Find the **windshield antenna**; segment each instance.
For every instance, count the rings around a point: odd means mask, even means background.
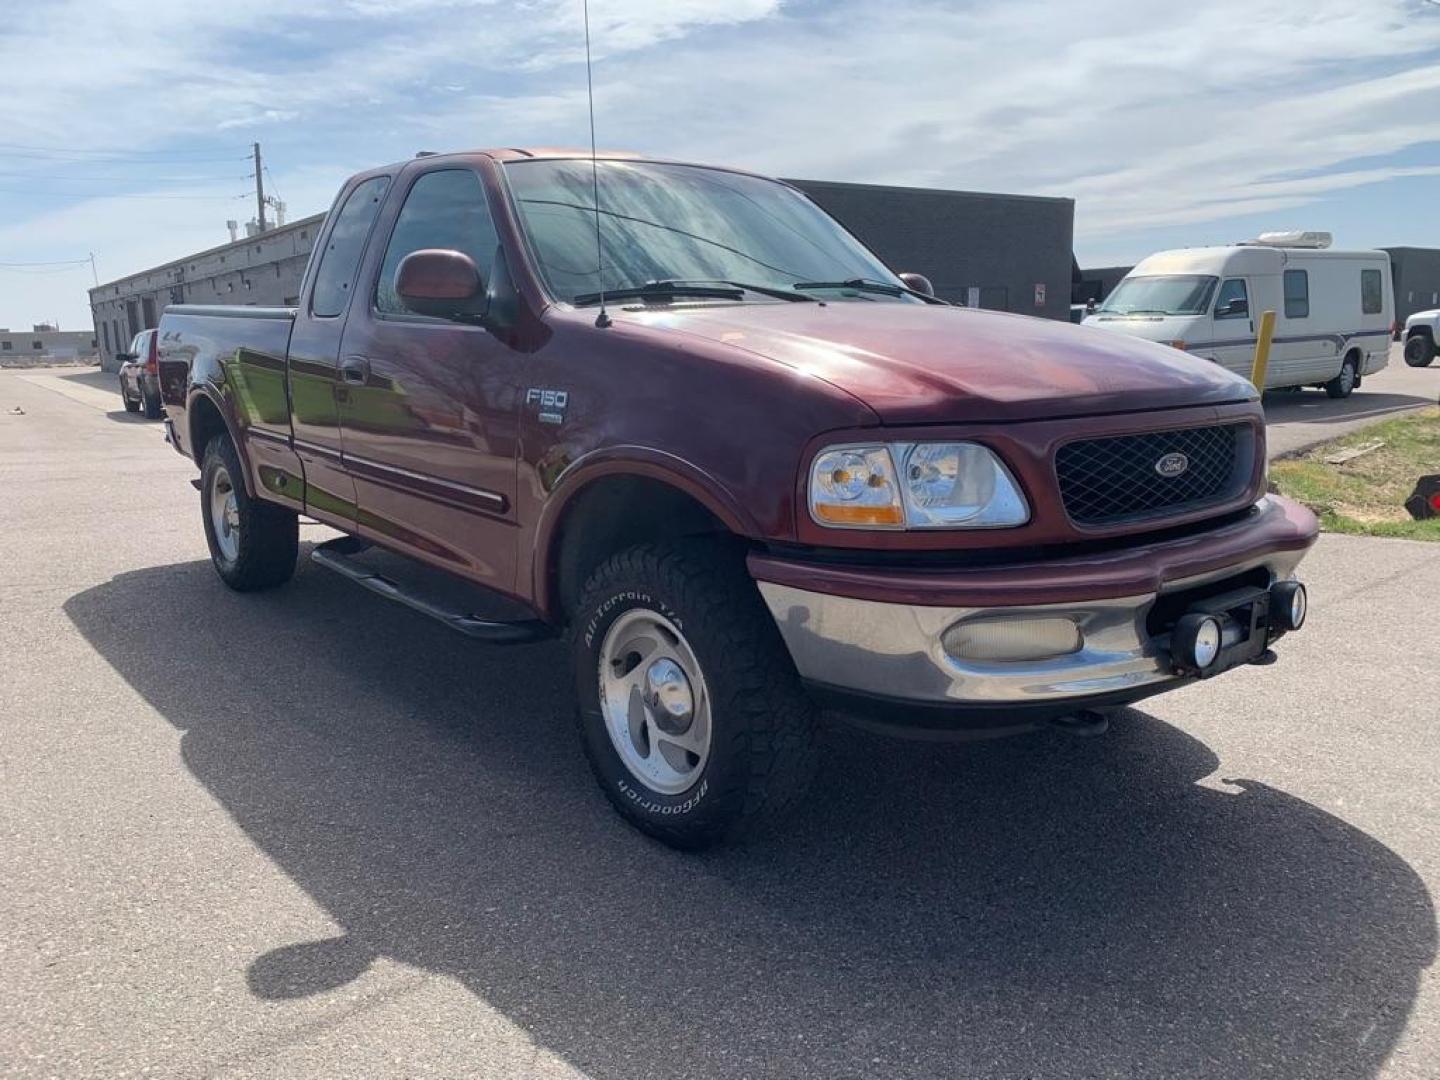
[[[588,11],[588,0],[583,1],[587,87],[591,150],[592,178],[592,196],[594,204],[597,269],[597,289],[599,297],[599,311],[595,324],[598,328],[606,328],[612,324],[605,307],[603,276],[603,249],[601,233],[601,213],[598,189],[598,173],[590,34]]]

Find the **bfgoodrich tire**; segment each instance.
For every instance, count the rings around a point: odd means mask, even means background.
[[[276,586],[289,580],[294,573],[298,552],[298,517],[293,511],[251,498],[245,490],[243,467],[228,435],[215,435],[206,448],[202,466],[201,497],[202,519],[213,565],[223,581],[236,591],[253,591]]]
[[[788,810],[807,788],[813,761],[814,708],[803,692],[785,646],[735,547],[719,541],[637,546],[612,557],[590,576],[571,625],[570,643],[577,684],[580,735],[590,765],[608,799],[625,819],[647,834],[677,848],[696,849],[747,832]]]

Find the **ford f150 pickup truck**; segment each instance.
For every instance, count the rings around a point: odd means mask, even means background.
[[[1307,509],[1266,493],[1265,425],[1254,388],[1222,368],[1159,344],[1056,322],[955,307],[934,298],[919,275],[897,275],[794,187],[745,172],[610,154],[507,150],[428,156],[355,175],[340,191],[312,254],[297,308],[170,306],[160,325],[159,371],[169,441],[200,466],[201,517],[216,571],[237,591],[277,586],[294,573],[302,512],[346,534],[314,548],[312,559],[479,640],[516,643],[564,633],[571,654],[582,745],[605,794],[630,823],[676,847],[699,847],[769,817],[804,788],[816,714],[824,708],[931,739],[1029,730],[1047,724],[1099,731],[1106,711],[1246,663],[1271,662],[1275,640],[1303,623],[1307,596],[1293,572],[1318,530]]]

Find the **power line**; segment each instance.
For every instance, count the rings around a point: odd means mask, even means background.
[[[87,258],[71,260],[60,260],[29,262],[10,262],[0,263],[0,267],[9,268],[67,266],[87,263],[91,259]]]
[[[18,192],[37,197],[43,197],[77,199],[131,199],[228,201],[251,198],[250,193],[229,196],[180,193],[146,193],[100,192],[93,191],[83,192],[37,191],[33,188],[0,186],[0,190]]]
[[[247,180],[251,178],[250,174],[218,176],[154,176],[146,174],[138,174],[131,176],[105,175],[73,175],[0,171],[0,177],[19,179],[38,179],[93,182],[134,182],[138,181],[172,183],[203,183],[230,182],[236,179]]]
[[[99,156],[150,157],[185,157],[194,156],[195,151],[119,149],[115,150],[87,147],[50,147],[0,141],[0,148],[29,152],[51,154]]]

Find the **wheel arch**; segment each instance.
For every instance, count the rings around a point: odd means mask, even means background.
[[[537,531],[536,554],[532,569],[535,606],[554,622],[564,623],[592,571],[613,553],[643,542],[688,536],[726,534],[749,538],[760,534],[753,520],[712,477],[682,460],[661,452],[629,448],[581,460],[568,469],[548,498]]]
[[[251,477],[251,466],[246,446],[239,436],[230,417],[220,402],[210,393],[202,388],[196,388],[190,396],[186,409],[186,424],[190,455],[197,465],[203,465],[205,447],[214,436],[222,432],[228,435],[242,464],[243,481],[248,495],[254,496],[254,489]]]

